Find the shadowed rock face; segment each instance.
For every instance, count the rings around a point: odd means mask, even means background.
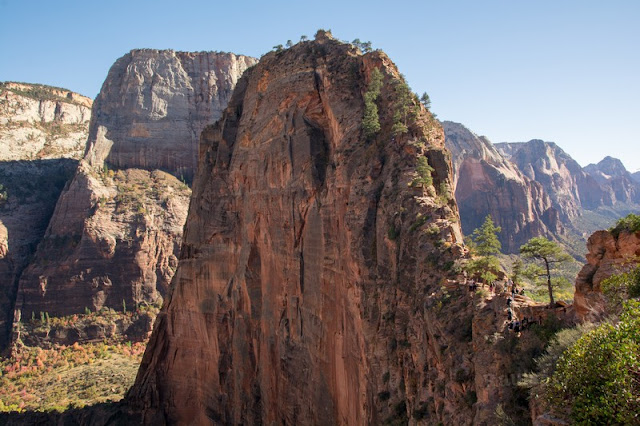
[[[320,34],[314,42],[303,42],[281,53],[269,53],[241,79],[220,122],[202,132],[199,164],[178,267],[169,296],[158,319],[135,384],[128,396],[132,405],[143,410],[146,423],[217,424],[375,424],[419,418],[453,424],[471,424],[474,412],[466,397],[474,389],[471,320],[473,309],[462,296],[436,307],[446,269],[462,252],[456,204],[447,192],[437,195],[434,189],[451,185],[451,164],[444,147],[444,135],[438,123],[414,100],[418,118],[408,118],[409,133],[391,137],[397,94],[391,81],[399,78],[396,68],[381,51],[362,56],[355,48]],[[371,141],[362,136],[363,97],[374,66],[386,77],[378,102],[382,129]],[[434,188],[413,184],[420,156],[426,156],[433,168]],[[467,332],[449,332],[453,324],[465,324]],[[466,374],[457,382],[451,379],[459,368]]]
[[[611,276],[626,271],[640,262],[640,233],[623,231],[616,237],[609,232],[602,230],[591,235],[587,243],[587,261],[576,278],[574,300],[574,304],[577,315],[582,321],[602,319],[606,314],[605,309],[605,302],[600,285],[602,281]]]
[[[454,170],[456,199],[459,206],[463,232],[468,235],[481,225],[487,215],[491,214],[494,223],[503,229],[499,235],[504,253],[517,253],[520,246],[533,237],[543,235],[552,236],[564,232],[558,218],[558,212],[552,205],[549,197],[541,185],[525,176],[516,165],[507,160],[486,138],[477,136],[460,124],[446,121],[442,123],[445,131],[447,148],[451,151]]]
[[[85,147],[88,131],[91,108],[91,100],[70,91],[46,86],[22,83],[0,83],[0,352],[9,342],[19,277],[43,236],[59,196],[65,184],[72,176]]]
[[[195,168],[198,135],[203,127],[219,118],[235,84],[245,68],[254,63],[254,59],[231,54],[206,52],[195,53],[149,50],[136,50],[119,59],[111,69],[94,105],[86,153],[69,185],[62,194],[35,257],[20,279],[15,319],[42,311],[54,315],[65,315],[108,307],[120,310],[138,303],[160,303],[175,271],[191,191],[179,178],[192,176]]]

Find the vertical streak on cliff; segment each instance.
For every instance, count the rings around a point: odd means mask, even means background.
[[[446,422],[472,418],[461,387],[447,389],[448,405],[444,405],[445,389],[436,389],[429,377],[445,378],[456,359],[467,355],[469,343],[452,341],[452,350],[440,361],[427,349],[442,344],[425,341],[425,318],[434,315],[430,310],[445,274],[443,269],[461,255],[456,202],[437,198],[434,187],[415,184],[418,157],[427,156],[434,166],[434,182],[452,181],[451,164],[443,150],[444,134],[435,120],[412,99],[415,117],[410,120],[407,134],[392,136],[393,114],[398,95],[392,82],[401,78],[393,63],[380,51],[362,56],[354,47],[321,35],[313,42],[303,42],[286,51],[267,55],[239,81],[221,121],[202,131],[199,162],[179,266],[129,399],[136,406],[145,410],[146,422],[246,424],[362,424],[409,420],[421,409]],[[380,133],[370,141],[363,137],[362,123],[366,82],[373,68],[381,68],[386,80],[380,96]],[[454,303],[442,310],[455,320],[458,306]]]

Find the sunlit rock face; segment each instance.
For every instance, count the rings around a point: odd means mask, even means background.
[[[640,255],[640,233],[623,231],[617,237],[608,231],[603,230],[595,232],[588,240],[587,245],[588,252],[586,256],[587,261],[576,278],[574,300],[575,311],[582,321],[592,321],[602,319],[606,314],[606,307],[601,285],[602,281],[615,274],[625,272],[639,263]]]
[[[438,122],[412,98],[407,133],[392,135],[394,108],[398,107],[397,69],[381,51],[362,55],[356,48],[321,35],[314,41],[302,42],[285,51],[269,53],[239,81],[231,101],[219,123],[202,131],[199,163],[178,268],[128,401],[144,413],[145,423],[219,424],[381,424],[388,421],[442,422],[448,424],[472,424],[475,415],[484,420],[496,409],[493,385],[487,383],[476,409],[469,402],[475,393],[472,321],[474,309],[461,287],[454,286],[455,297],[438,305],[449,271],[463,252],[456,204],[450,192],[453,177],[448,153],[444,149],[444,134]],[[385,80],[377,102],[381,131],[369,140],[363,133],[364,98],[374,67],[381,70]],[[434,185],[417,184],[419,158],[428,158]]]
[[[0,352],[8,345],[19,277],[42,239],[58,198],[65,184],[71,177],[85,149],[88,132],[92,101],[82,95],[63,89],[34,84],[6,82],[0,84]]]
[[[490,214],[494,223],[503,229],[498,235],[505,253],[517,253],[520,246],[533,237],[542,235],[553,236],[563,233],[563,228],[559,221],[559,216],[543,186],[523,174],[518,167],[499,152],[489,140],[473,133],[461,124],[447,121],[442,123],[446,137],[446,146],[452,154],[455,180],[455,196],[459,207],[463,231],[468,236],[484,222],[485,217]]]
[[[72,180],[60,197],[44,238],[33,260],[21,277],[16,308],[17,318],[42,311],[54,315],[65,315],[109,308],[121,310],[142,303],[161,303],[175,272],[191,191],[185,183],[195,173],[198,139],[202,128],[215,122],[228,102],[234,87],[244,70],[256,62],[253,58],[227,53],[203,52],[194,53],[152,50],[134,50],[121,58],[113,65],[94,104],[86,152]]]

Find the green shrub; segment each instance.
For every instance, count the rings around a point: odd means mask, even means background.
[[[382,73],[378,68],[374,68],[371,73],[367,92],[364,95],[364,114],[362,123],[364,132],[367,138],[371,138],[377,134],[381,128],[379,120],[378,108],[376,104],[376,101],[380,94],[383,82],[383,77]]]
[[[547,395],[549,403],[567,413],[576,424],[637,424],[640,411],[640,381],[638,376],[640,369],[640,301],[627,301],[618,324],[605,323],[584,335],[560,357],[549,383]]]
[[[617,238],[622,231],[633,232],[640,232],[640,216],[632,213],[625,217],[618,220],[615,226],[609,229],[612,235],[613,235]]]
[[[428,160],[425,156],[419,156],[416,161],[417,162],[416,169],[417,176],[411,181],[410,186],[413,187],[421,187],[425,188],[431,186],[433,182],[432,173],[435,170],[429,165]]]
[[[611,307],[615,309],[615,307],[620,305],[624,301],[630,298],[635,298],[640,297],[640,266],[636,266],[635,268],[627,272],[614,275],[602,281],[601,286],[602,291],[610,303]]]

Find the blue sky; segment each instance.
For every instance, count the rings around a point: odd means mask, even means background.
[[[583,166],[609,155],[620,158],[630,171],[640,170],[640,1],[539,0],[535,1],[409,1],[397,0],[356,2],[222,1],[109,0],[105,1],[0,0],[0,80],[23,81],[61,86],[95,98],[113,61],[133,48],[155,48],[194,51],[207,50],[228,51],[257,57],[289,39],[297,41],[302,34],[312,37],[318,28],[331,29],[336,38],[370,40],[375,48],[383,49],[396,63],[416,93],[428,92],[432,100],[432,109],[440,119],[457,121],[494,142],[542,139],[558,143]]]

